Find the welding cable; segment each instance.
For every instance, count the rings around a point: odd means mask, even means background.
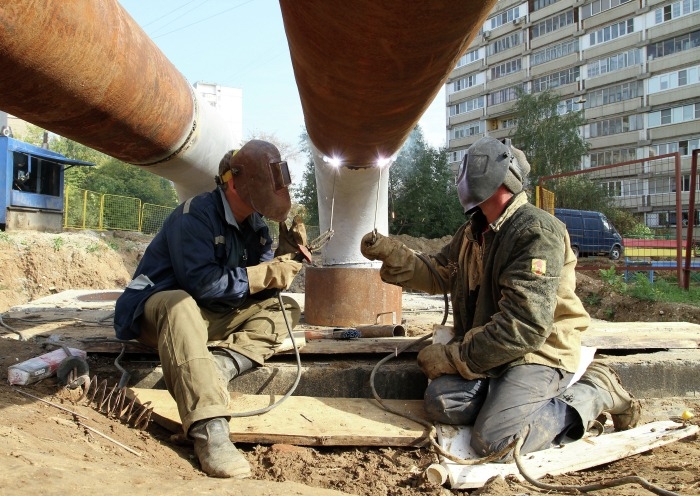
[[[652,493],[662,496],[682,496],[678,493],[669,491],[652,484],[645,479],[637,476],[627,476],[619,478],[588,485],[560,485],[548,484],[538,481],[528,473],[523,465],[520,454],[520,450],[529,430],[529,426],[527,426],[524,433],[517,439],[513,451],[513,457],[518,470],[525,480],[537,488],[549,491],[561,492],[575,494],[586,493],[627,484],[638,484]]]
[[[27,341],[26,337],[23,336],[20,331],[17,330],[13,328],[4,322],[3,317],[3,315],[0,315],[0,326],[10,331],[10,332],[18,335],[20,341]]]
[[[256,410],[245,412],[229,412],[229,415],[233,418],[245,417],[259,415],[267,412],[278,406],[290,396],[294,393],[300,381],[302,370],[299,350],[295,341],[291,325],[286,312],[280,291],[277,291],[277,298],[284,318],[288,333],[290,337],[294,349],[297,366],[297,373],[295,381],[289,390],[277,401],[263,408]]]
[[[439,445],[435,439],[437,436],[437,431],[435,425],[431,422],[405,412],[394,409],[385,403],[378,394],[375,387],[375,378],[377,370],[387,361],[397,356],[408,349],[421,343],[432,337],[430,333],[418,339],[406,344],[395,352],[388,355],[378,362],[371,372],[370,379],[370,387],[374,398],[385,410],[408,419],[422,425],[428,429],[426,436],[427,440],[430,444],[439,454],[453,462],[462,465],[474,465],[486,463],[493,461],[499,460],[512,449],[516,441],[515,440],[502,449],[485,457],[476,459],[465,459],[452,454]],[[427,257],[421,253],[415,252],[416,256],[423,261],[439,283],[443,292],[445,307],[441,325],[445,324],[449,315],[449,299],[447,289],[440,275],[432,265]]]
[[[12,317],[7,314],[0,315],[0,325],[7,327],[2,321],[4,319],[28,323],[45,323],[68,322],[76,322],[84,324],[88,324],[100,327],[104,327],[106,324],[111,327],[111,323],[105,323],[106,320],[113,318],[115,312],[112,312],[102,318],[97,320],[87,320],[75,317],[63,317],[52,319],[26,318],[16,317]]]

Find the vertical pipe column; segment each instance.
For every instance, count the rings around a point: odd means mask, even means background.
[[[312,325],[351,326],[367,324],[396,324],[401,322],[401,288],[382,282],[379,273],[380,262],[370,262],[359,252],[362,236],[376,228],[382,234],[388,234],[388,168],[358,168],[334,166],[316,150],[313,146],[318,198],[320,228],[322,233],[332,228],[334,235],[322,251],[322,267],[308,267],[306,271],[305,288],[305,320]]]

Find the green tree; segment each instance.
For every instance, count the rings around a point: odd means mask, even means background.
[[[148,171],[147,169],[125,163],[113,158],[108,158],[105,162],[93,169],[85,179],[82,187],[89,190],[107,194],[140,198],[141,202],[171,207],[177,206],[179,202],[177,195],[171,182]]]
[[[465,221],[463,210],[459,202],[454,181],[454,176],[447,161],[447,155],[444,149],[435,149],[426,143],[420,126],[416,126],[400,150],[396,160],[389,170],[389,191],[390,233],[395,234],[406,234],[419,237],[435,238],[451,234]]]
[[[309,145],[308,134],[304,130],[299,137],[299,148],[301,152],[306,158],[306,162],[302,177],[298,187],[294,189],[295,200],[301,205],[303,219],[306,224],[318,226],[320,222],[319,219],[318,200],[317,187],[315,175],[315,166],[312,152]]]
[[[525,152],[531,165],[531,184],[536,184],[540,177],[576,170],[580,166],[581,157],[587,153],[590,145],[580,135],[579,129],[586,122],[581,112],[560,113],[561,96],[550,90],[535,94],[528,94],[518,88],[518,99],[514,108],[517,119],[517,126],[511,136],[514,145]]]

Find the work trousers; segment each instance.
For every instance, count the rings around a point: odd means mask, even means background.
[[[200,307],[189,294],[181,290],[155,292],[147,301],[140,321],[141,331],[137,341],[158,349],[166,387],[176,402],[185,435],[194,422],[215,417],[229,417],[228,409],[229,395],[226,381],[207,346],[228,348],[245,356],[261,366],[289,334],[277,297],[258,301],[250,299],[242,307],[223,312],[216,312]],[[291,328],[298,324],[301,314],[299,306],[292,298],[282,297]]]
[[[581,418],[575,410],[558,398],[565,390],[572,378],[572,374],[559,369],[537,364],[525,364],[510,368],[499,378],[467,380],[455,375],[445,375],[432,380],[425,392],[425,406],[427,414],[435,421],[455,425],[472,425],[471,446],[479,456],[483,456],[500,451],[515,439],[522,436],[528,426],[529,431],[520,450],[524,453],[550,448],[552,442],[558,443],[572,427],[581,428]]]

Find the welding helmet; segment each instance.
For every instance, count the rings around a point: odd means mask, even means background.
[[[229,180],[233,178],[234,188],[242,200],[260,214],[270,219],[280,222],[285,221],[291,206],[291,201],[288,186],[292,183],[287,163],[281,160],[279,151],[274,144],[260,140],[251,140],[238,150],[232,150],[226,153],[219,164],[219,174],[216,179],[218,185],[225,189]]]
[[[459,199],[466,213],[491,197],[502,184],[514,194],[522,191],[523,187],[524,176],[530,171],[529,164],[521,166],[514,154],[509,139],[503,141],[489,137],[483,137],[469,147],[458,169],[456,180]]]

